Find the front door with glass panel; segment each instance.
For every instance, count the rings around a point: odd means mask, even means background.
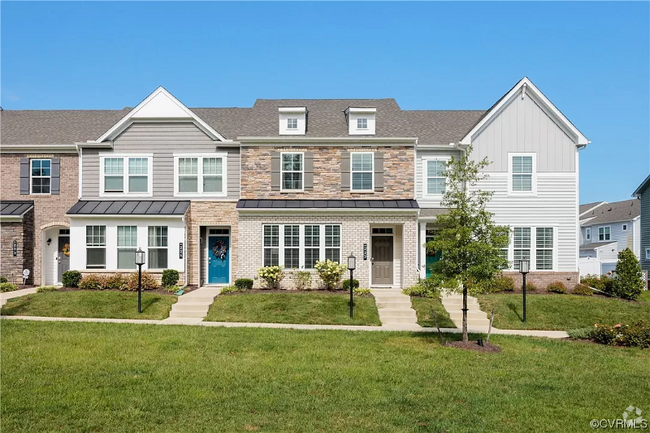
[[[57,271],[57,282],[62,282],[62,277],[64,272],[68,271],[70,267],[70,238],[69,234],[65,235],[59,235],[58,240],[58,251],[57,260],[58,264]]]
[[[208,284],[225,284],[229,283],[229,261],[230,255],[229,236],[208,236]]]
[[[431,275],[432,271],[431,267],[438,261],[440,260],[441,256],[441,251],[430,251],[426,250],[426,276],[427,278]],[[438,230],[435,229],[431,230],[426,230],[426,238],[425,242],[427,243],[434,240]]]
[[[393,284],[393,236],[372,236],[372,256],[371,260],[372,274],[372,285],[389,285]]]

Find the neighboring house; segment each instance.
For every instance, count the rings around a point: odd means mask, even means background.
[[[580,236],[579,266],[581,275],[594,274],[604,274],[615,269],[618,258],[618,253],[629,247],[639,259],[640,255],[640,211],[639,200],[634,199],[612,203],[604,202],[599,202],[581,205],[579,217],[581,230]]]
[[[446,187],[445,163],[473,144],[476,158],[489,158],[488,180],[478,186],[495,191],[489,207],[498,223],[512,227],[512,245],[502,253],[512,262],[508,272],[519,279],[518,262],[525,257],[531,261],[529,280],[541,284],[560,279],[572,286],[578,279],[578,151],[589,142],[527,78],[522,79],[488,111],[445,111],[401,110],[394,99],[284,100],[257,100],[251,108],[188,108],[161,87],[132,109],[70,112],[48,111],[18,111],[3,115],[2,129],[20,129],[12,123],[30,126],[11,142],[29,143],[50,140],[78,150],[78,192],[66,189],[67,215],[60,218],[63,237],[70,226],[70,267],[86,273],[128,272],[135,269],[134,252],[138,247],[148,252],[144,269],[157,273],[168,267],[180,271],[182,282],[195,285],[232,283],[235,278],[253,278],[260,267],[273,265],[313,271],[316,261],[330,259],[344,263],[351,252],[358,258],[355,275],[365,287],[406,287],[427,275],[427,267],[440,258],[440,252],[427,254],[423,244],[436,234],[436,216],[445,211],[440,203]],[[18,198],[6,194],[3,186],[2,200]],[[67,122],[62,131],[57,130],[58,121]]]
[[[632,195],[640,201],[640,231],[640,260],[642,270],[646,272],[646,280],[650,272],[650,174],[639,186]]]

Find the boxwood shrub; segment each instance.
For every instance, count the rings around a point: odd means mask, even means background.
[[[62,278],[62,282],[65,287],[76,288],[78,287],[81,280],[82,276],[81,272],[74,270],[70,270],[65,272],[64,271]]]

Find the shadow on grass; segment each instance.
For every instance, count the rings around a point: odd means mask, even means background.
[[[145,312],[149,308],[161,302],[161,298],[152,298],[154,299],[148,298],[150,299],[142,299],[142,311]]]
[[[518,305],[513,302],[508,302],[507,305],[508,309],[509,309],[518,317],[520,321],[523,321],[523,317],[522,316],[519,312],[518,309]]]

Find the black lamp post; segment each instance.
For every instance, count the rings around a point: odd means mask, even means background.
[[[519,261],[519,270],[522,275],[523,279],[523,283],[522,287],[523,293],[523,323],[526,323],[526,275],[529,271],[530,266],[530,262],[527,258]]]
[[[355,270],[356,266],[356,257],[351,253],[349,257],[348,255],[347,262],[347,266],[350,272],[350,317],[352,320],[353,316],[353,287],[354,289],[353,283],[354,279],[353,278],[353,271]]]
[[[141,284],[142,266],[145,262],[145,252],[141,248],[137,248],[139,249],[135,252],[135,263],[138,267],[139,271],[138,282],[138,313],[142,313],[141,302]]]

